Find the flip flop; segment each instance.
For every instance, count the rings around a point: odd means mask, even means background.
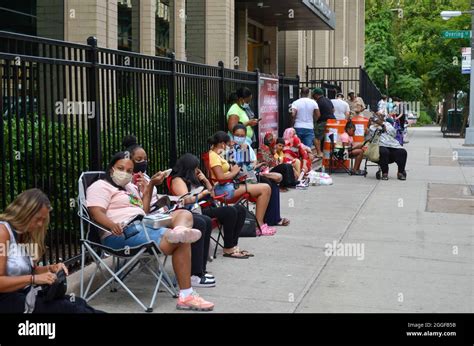
[[[239,250],[241,249],[237,250],[237,252],[245,256],[250,257],[255,257],[255,255],[251,253],[246,250]]]
[[[223,256],[224,257],[239,259],[247,259],[250,257],[247,255],[242,254],[242,252],[234,252],[232,253],[224,253]]]
[[[278,223],[277,226],[288,226],[290,224],[290,220],[286,218],[282,218]]]

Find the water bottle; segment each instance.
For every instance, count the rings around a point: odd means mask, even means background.
[[[325,167],[323,164],[322,169],[322,171],[320,172],[325,173]]]

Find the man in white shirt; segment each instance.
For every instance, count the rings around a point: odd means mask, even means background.
[[[331,100],[334,106],[335,113],[334,114],[337,120],[348,120],[350,116],[350,108],[349,104],[345,101],[344,100],[344,96],[341,92],[336,95],[336,99]]]
[[[310,89],[304,86],[301,91],[301,98],[292,103],[292,114],[294,122],[294,127],[297,135],[303,143],[305,145],[311,148],[313,144],[314,140],[314,122],[319,118],[320,114],[318,104],[313,99],[309,98],[310,93]]]

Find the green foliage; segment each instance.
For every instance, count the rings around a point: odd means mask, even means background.
[[[431,113],[435,104],[447,95],[457,90],[466,91],[469,87],[469,77],[461,74],[461,47],[471,46],[468,39],[443,39],[441,33],[445,30],[470,30],[471,25],[470,16],[465,15],[445,21],[440,17],[440,12],[444,10],[469,10],[469,1],[463,0],[366,0],[366,68],[370,76],[383,92],[393,96],[397,96],[408,101],[420,101]],[[403,9],[403,18],[398,17],[397,7]],[[388,90],[385,84],[386,75],[388,79]]]

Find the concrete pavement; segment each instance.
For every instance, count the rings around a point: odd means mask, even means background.
[[[282,215],[291,219],[290,227],[279,227],[276,237],[242,238],[239,246],[254,253],[256,257],[245,260],[223,258],[220,250],[217,259],[209,264],[208,270],[216,276],[217,287],[197,289],[201,296],[216,303],[215,312],[249,313],[326,312],[473,312],[473,274],[474,197],[470,188],[474,183],[474,166],[460,165],[453,151],[461,147],[463,139],[443,139],[438,127],[409,129],[410,143],[405,146],[408,151],[408,180],[404,182],[396,180],[396,166],[391,165],[390,181],[376,181],[375,176],[376,167],[370,168],[368,177],[350,177],[344,174],[333,174],[334,185],[326,187],[311,187],[306,191],[291,191],[281,195]],[[90,302],[94,307],[110,312],[142,312],[139,307],[123,290],[116,293],[104,292]],[[325,244],[336,242],[364,250],[361,256],[347,256],[355,253],[335,253],[346,256],[327,256]],[[151,287],[145,283],[152,277],[141,273],[130,284],[146,299],[151,296]],[[175,313],[175,300],[160,292],[154,312]],[[459,186],[452,196],[446,193],[446,183]]]

